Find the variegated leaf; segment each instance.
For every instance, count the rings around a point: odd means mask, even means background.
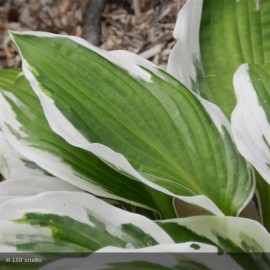
[[[205,208],[217,214],[223,213],[236,215],[250,199],[254,191],[254,181],[248,166],[238,153],[231,139],[227,121],[217,107],[195,96],[167,73],[145,60],[130,53],[121,51],[107,52],[98,49],[79,38],[42,33],[28,32],[23,34],[13,32],[13,38],[20,50],[23,60],[23,72],[39,97],[46,116],[52,128],[72,145],[88,150],[122,173],[134,178],[154,188]]]
[[[244,269],[268,269],[270,264],[270,258],[269,254],[270,250],[270,235],[260,223],[249,219],[232,217],[198,216],[197,216],[196,217],[192,217],[173,220],[168,220],[157,222],[174,240],[177,243],[184,243],[190,241],[195,241],[216,246],[221,253],[224,252],[228,254]]]
[[[37,97],[32,90],[27,80],[22,75],[10,88],[2,91],[1,98],[1,103],[3,108],[2,119],[2,129],[12,145],[18,151],[29,159],[37,164],[51,174],[80,188],[99,196],[108,198],[121,200],[141,206],[146,207],[158,212],[163,217],[176,217],[173,206],[172,197],[168,196],[132,179],[118,173],[92,154],[84,150],[78,148],[71,145],[51,130],[43,113],[42,108]],[[13,168],[9,174],[3,173],[8,178],[21,177],[24,175],[20,167],[24,168],[33,164],[25,158],[19,157],[15,152],[11,152],[10,144],[6,141],[3,147],[3,165],[6,169]],[[37,173],[27,170],[26,176],[36,175]]]
[[[260,64],[270,61],[270,15],[269,17],[270,4],[270,0],[188,0],[186,4],[180,12],[174,31],[174,36],[178,41],[170,56],[168,66],[168,70],[189,88],[198,93],[203,97],[219,106],[225,113],[229,117],[236,103],[236,101],[233,89],[232,77],[239,65],[243,63],[251,63]]]
[[[259,65],[252,65],[244,64],[239,67],[234,76],[234,87],[237,98],[237,105],[232,114],[232,131],[238,148],[241,153],[257,170],[266,181],[270,184],[270,63]]]
[[[32,176],[33,177],[39,176],[46,175],[47,173],[33,162],[28,159],[17,152],[12,146],[5,138],[2,131],[0,129],[0,146],[1,144],[0,153],[0,172],[5,179],[14,178],[19,178]]]
[[[28,197],[20,198],[7,201],[0,206],[2,222],[1,227],[1,251],[57,252],[74,252],[89,253],[107,246],[112,246],[126,248],[137,248],[146,247],[150,245],[165,244],[171,244],[175,242],[157,225],[152,221],[142,216],[124,211],[110,205],[100,200],[89,194],[80,192],[56,191],[51,191]]]
[[[200,270],[225,270],[229,269],[238,270],[243,269],[228,256],[221,256],[215,252],[217,252],[216,248],[206,244],[190,242],[188,243],[169,245],[159,245],[151,247],[136,249],[136,250],[108,247],[100,250],[86,258],[74,259],[63,259],[45,266],[40,270],[59,269],[65,269],[70,270],[75,268],[79,270],[84,270],[87,266],[91,265],[91,270],[128,270],[151,270],[155,269],[166,270],[181,270],[185,269]]]

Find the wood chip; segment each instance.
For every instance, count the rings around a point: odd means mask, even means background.
[[[140,56],[145,58],[148,59],[152,58],[152,57],[161,52],[162,46],[161,44],[158,44],[153,47],[139,54]]]
[[[9,1],[2,1],[4,5],[0,5],[0,68],[6,67],[19,66],[21,63],[18,53],[14,47],[10,47],[11,42],[7,39],[8,35],[7,30],[37,30],[81,36],[89,41],[98,45],[105,50],[111,50],[124,49],[136,53],[162,67],[166,66],[169,54],[175,43],[172,35],[176,18],[180,9],[187,0],[108,0],[101,15],[101,22],[100,33],[93,34],[91,19],[84,22],[85,15],[87,11],[88,4],[97,0],[11,0]],[[92,40],[89,36],[95,37]],[[3,48],[3,44],[7,44]]]
[[[133,8],[136,16],[140,16],[141,15],[140,0],[133,0],[132,4],[133,2]]]

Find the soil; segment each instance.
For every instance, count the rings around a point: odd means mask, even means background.
[[[170,52],[175,43],[172,35],[177,15],[186,0],[0,0],[0,68],[17,67],[21,65],[21,61],[16,48],[12,42],[8,34],[8,30],[24,31],[25,30],[34,30],[73,35],[83,37],[93,44],[98,46],[106,50],[124,49],[136,53],[162,67],[165,68],[168,58]]]

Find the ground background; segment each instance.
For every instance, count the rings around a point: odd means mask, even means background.
[[[175,43],[172,34],[177,15],[186,0],[0,0],[0,68],[21,66],[21,62],[20,58],[15,47],[12,43],[8,34],[8,30],[35,30],[46,31],[56,33],[63,33],[83,37],[92,43],[106,50],[124,49],[140,55],[152,61],[161,67],[165,68],[170,51]]]

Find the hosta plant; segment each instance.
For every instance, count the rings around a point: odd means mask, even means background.
[[[128,51],[104,51],[77,37],[40,32],[10,32],[22,58],[22,68],[0,70],[1,106],[1,172],[6,180],[1,183],[1,252],[30,252],[42,260],[35,264],[2,262],[3,267],[34,269],[87,269],[118,269],[269,269],[270,235],[270,35],[270,0],[189,0],[179,14],[174,33],[177,42],[169,57],[168,72]],[[161,253],[161,256],[143,256],[149,253]],[[212,257],[202,256],[202,252],[212,253]]]

